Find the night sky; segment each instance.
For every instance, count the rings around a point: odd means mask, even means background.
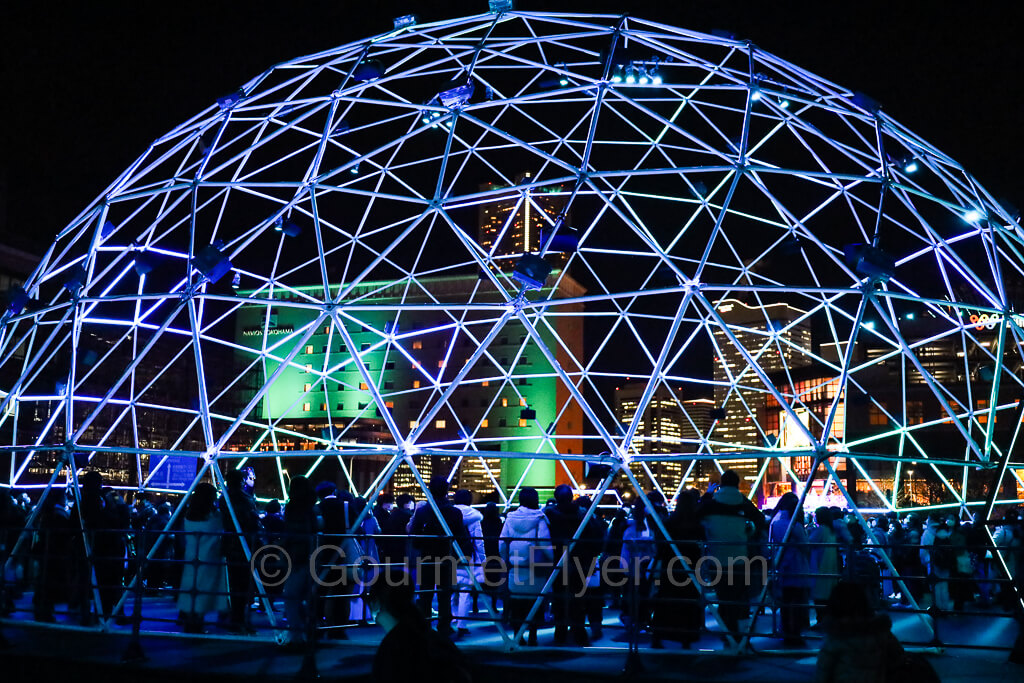
[[[0,240],[39,251],[158,136],[275,63],[390,30],[392,17],[415,11],[424,22],[487,11],[487,0],[350,2],[181,2],[22,3],[4,9],[4,114],[6,139],[0,155]],[[632,15],[702,31],[723,28],[835,83],[870,94],[895,118],[968,168],[995,196],[1024,207],[1024,173],[1017,158],[1024,149],[1022,131],[1024,44],[1018,33],[1024,13],[1020,3],[861,2],[804,4],[744,1],[701,2],[661,1],[520,2],[518,8],[620,14],[626,7]]]

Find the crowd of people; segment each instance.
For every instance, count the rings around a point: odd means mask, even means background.
[[[226,471],[220,491],[212,482],[198,483],[181,511],[140,491],[129,504],[93,470],[81,475],[78,488],[53,488],[34,503],[27,495],[0,488],[0,540],[5,561],[4,611],[15,610],[18,594],[31,591],[33,617],[40,621],[55,621],[55,605],[62,604],[85,625],[102,618],[126,624],[125,608],[133,589],[147,595],[175,595],[180,629],[199,634],[212,624],[231,633],[254,633],[253,611],[275,612],[285,647],[300,647],[314,637],[345,638],[347,628],[375,619],[373,593],[377,584],[408,583],[418,612],[440,637],[454,641],[470,633],[472,624],[502,620],[527,647],[537,645],[539,630],[554,625],[552,644],[583,646],[602,637],[606,615],[615,613],[631,639],[649,637],[652,648],[675,642],[686,648],[708,631],[708,609],[721,628],[713,628],[726,643],[740,641],[757,612],[768,614],[787,645],[800,646],[808,630],[827,623],[835,604],[845,605],[831,618],[838,624],[850,619],[850,583],[863,593],[867,611],[898,604],[941,612],[1011,604],[1015,593],[997,563],[1016,576],[1024,535],[1016,508],[990,522],[994,547],[983,525],[962,521],[953,513],[862,518],[855,512],[823,507],[806,516],[795,493],[785,494],[771,510],[761,511],[740,491],[737,473],[727,469],[709,490],[683,489],[670,512],[661,493],[650,491],[633,505],[601,507],[563,484],[543,503],[536,489],[524,487],[506,514],[495,502],[474,506],[470,491],[454,491],[442,476],[430,481],[428,500],[381,494],[372,503],[328,483],[297,476],[290,479],[287,503],[256,501],[252,469]],[[854,617],[879,625],[872,615],[858,611]]]

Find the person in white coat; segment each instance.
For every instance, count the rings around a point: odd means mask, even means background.
[[[514,630],[518,632],[549,577],[552,558],[549,528],[543,511],[539,507],[539,497],[537,491],[531,487],[524,487],[519,494],[520,507],[508,514],[501,532],[499,545],[501,556],[509,572],[508,582],[509,596],[506,603],[510,622]],[[526,645],[537,646],[537,626],[540,622],[543,611],[543,603],[536,611],[528,626],[529,635]]]
[[[182,573],[177,602],[178,609],[183,617],[185,633],[203,633],[204,614],[211,612],[222,613],[228,611],[227,578],[227,569],[221,553],[223,527],[221,517],[217,512],[216,499],[216,490],[212,484],[203,482],[196,486],[191,495],[184,522],[185,542]]]
[[[483,566],[485,555],[483,535],[481,527],[482,513],[472,507],[472,493],[465,489],[460,489],[454,494],[453,501],[456,508],[460,510],[471,542],[472,556],[467,558],[470,563],[458,565],[457,573],[456,603],[454,607],[455,625],[458,635],[463,636],[469,633],[467,619],[475,590],[473,577],[479,585],[483,580]]]

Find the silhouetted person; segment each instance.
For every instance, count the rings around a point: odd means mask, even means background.
[[[288,648],[301,648],[306,641],[311,618],[310,603],[312,599],[313,577],[309,568],[310,560],[316,546],[316,535],[319,530],[319,523],[315,511],[316,494],[310,480],[301,475],[290,478],[288,498],[284,514],[285,532],[283,548],[292,566],[283,586],[287,632],[282,646]]]
[[[201,482],[195,487],[190,496],[184,522],[184,549],[182,575],[177,604],[183,620],[185,633],[203,633],[204,615],[209,612],[223,612],[228,609],[226,569],[222,559],[222,521],[217,509],[216,490],[211,483]]]
[[[221,501],[222,523],[226,532],[222,548],[227,565],[230,594],[230,619],[225,629],[234,633],[253,633],[248,618],[249,606],[253,600],[255,589],[251,568],[243,546],[243,539],[251,554],[257,549],[259,540],[260,520],[254,497],[250,492],[255,483],[255,474],[251,468],[229,470],[225,475],[226,499]],[[232,510],[238,524],[237,528],[231,515]]]
[[[429,488],[431,496],[452,536],[448,534],[429,502],[417,509],[409,525],[409,532],[419,553],[417,564],[417,579],[420,591],[419,604],[425,615],[430,615],[432,599],[436,592],[438,618],[436,631],[449,637],[452,633],[452,598],[456,581],[456,566],[460,558],[460,551],[467,554],[472,552],[462,514],[448,499],[449,482],[442,475],[431,478]]]
[[[414,603],[414,587],[412,579],[396,568],[386,580],[377,580],[370,590],[367,600],[373,619],[385,632],[373,661],[372,680],[384,683],[406,682],[427,683],[470,683],[472,677],[467,663],[459,651],[451,641],[430,629],[427,622]]]
[[[67,601],[69,577],[68,567],[71,557],[74,528],[64,504],[65,495],[63,490],[51,488],[39,502],[40,510],[37,515],[37,531],[31,550],[38,563],[33,604],[34,620],[44,622],[54,622],[54,603]]]
[[[739,636],[739,621],[749,616],[749,586],[745,568],[749,566],[749,541],[767,528],[765,517],[750,500],[739,491],[739,475],[731,469],[723,472],[721,476],[721,484],[709,498],[705,497],[698,507],[697,515],[704,528],[708,545],[708,553],[718,561],[714,565],[722,569],[707,578],[719,602],[719,617],[734,638]]]
[[[776,584],[780,607],[782,631],[785,645],[800,646],[804,644],[801,633],[809,624],[809,605],[811,581],[809,560],[810,550],[803,524],[803,512],[796,494],[789,492],[780,497],[770,527],[770,540],[776,552],[781,547],[781,554],[778,561]]]
[[[652,615],[652,647],[660,648],[664,640],[677,641],[686,649],[698,639],[704,626],[704,609],[695,576],[688,574],[683,563],[667,541],[672,540],[692,571],[701,557],[700,543],[704,537],[704,531],[696,516],[699,494],[696,489],[687,489],[680,494],[674,512],[666,519],[666,527],[670,535],[670,539],[663,539],[659,532],[657,597]]]
[[[866,593],[859,584],[843,581],[834,587],[828,601],[828,616],[825,622],[825,639],[818,656],[816,678],[819,683],[883,683],[890,680],[899,683],[917,683],[924,679],[917,677],[899,678],[892,675],[892,669],[899,665],[904,652],[902,646],[891,632],[891,621],[887,615],[875,615],[869,604]]]

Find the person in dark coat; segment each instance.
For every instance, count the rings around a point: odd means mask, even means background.
[[[572,488],[563,484],[555,488],[555,505],[548,506],[545,510],[553,548],[553,561],[557,564],[565,551],[569,552],[553,586],[552,602],[556,623],[554,641],[556,645],[566,644],[570,631],[576,645],[585,646],[589,644],[589,638],[584,627],[586,610],[586,577],[583,573],[592,567],[603,545],[603,534],[593,517],[580,534],[577,542],[573,544],[573,538],[583,522],[586,512],[574,501]]]
[[[319,521],[314,509],[316,494],[309,479],[301,475],[290,478],[289,487],[289,498],[285,508],[285,542],[283,546],[292,567],[283,586],[287,631],[280,643],[285,649],[301,649],[304,645],[311,628],[310,602],[312,598],[313,578],[309,569],[310,559],[316,547]]]
[[[381,524],[381,535],[378,541],[378,547],[382,563],[386,564],[386,571],[390,571],[392,567],[408,572],[410,559],[410,542],[407,533],[407,529],[413,515],[414,505],[414,498],[408,494],[400,494],[396,500],[396,505]]]
[[[228,470],[225,476],[226,490],[225,496],[227,500],[220,505],[223,526],[226,532],[222,548],[227,565],[230,596],[230,618],[225,627],[231,633],[254,633],[248,618],[249,607],[256,591],[249,560],[246,555],[243,540],[251,553],[257,549],[259,541],[260,520],[254,497],[250,492],[255,482],[255,475],[252,468]],[[232,511],[238,523],[238,528],[232,518]]]
[[[434,476],[429,485],[430,494],[452,535],[450,536],[438,519],[433,507],[428,503],[417,509],[409,524],[408,530],[419,553],[417,564],[417,580],[420,592],[419,605],[425,615],[431,615],[433,598],[436,592],[438,618],[436,631],[447,636],[452,636],[452,598],[456,581],[456,568],[462,557],[471,555],[471,544],[462,514],[448,499],[449,482],[442,476]]]
[[[484,590],[494,601],[495,609],[499,608],[497,600],[502,593],[505,575],[500,559],[500,537],[503,526],[501,514],[496,503],[492,501],[487,503],[482,512],[481,531],[483,535],[485,556],[485,562],[483,570],[484,580],[483,586]]]
[[[686,649],[698,639],[704,624],[704,609],[696,582],[696,577],[688,574],[680,558],[676,555],[668,541],[674,542],[692,572],[701,556],[700,542],[704,539],[704,531],[696,516],[699,494],[696,489],[687,489],[680,494],[675,509],[665,522],[671,539],[661,538],[659,532],[657,597],[652,618],[652,647],[661,648],[665,640],[677,641]]]
[[[816,679],[818,683],[882,683],[888,680],[901,680],[886,674],[898,665],[904,653],[902,646],[891,632],[891,621],[887,615],[875,615],[861,585],[841,580],[833,589],[828,601],[828,615],[825,620],[825,640],[818,655],[816,669]]]
[[[456,646],[447,638],[431,630],[427,622],[414,603],[414,581],[396,568],[387,580],[377,580],[370,590],[367,600],[374,621],[386,632],[373,659],[372,680],[384,683],[391,683],[404,681],[420,683],[470,683],[473,679],[469,665]]]
[[[34,619],[41,622],[55,622],[54,609],[55,603],[67,601],[69,577],[68,569],[74,535],[73,524],[64,505],[64,491],[52,487],[39,502],[40,509],[37,516],[37,531],[30,553],[36,558],[39,568],[35,576],[35,591],[32,599]]]

